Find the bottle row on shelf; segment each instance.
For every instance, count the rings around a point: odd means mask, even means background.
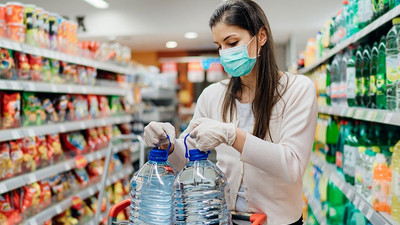
[[[324,154],[328,163],[336,164],[337,168],[343,175],[344,180],[349,184],[353,186],[355,191],[361,196],[377,211],[392,214],[394,220],[400,222],[400,192],[398,178],[400,171],[400,131],[398,126],[385,125],[375,123],[355,121],[351,119],[338,119],[330,116],[320,115],[317,125],[316,140],[315,149]]]
[[[19,43],[25,43],[29,45],[44,48],[95,59],[102,61],[110,61],[125,65],[129,63],[131,59],[131,49],[127,46],[122,46],[116,43],[110,45],[106,43],[101,43],[97,41],[79,41],[78,37],[79,25],[74,21],[68,20],[55,13],[48,12],[32,4],[24,4],[16,2],[9,2],[0,6],[0,37],[4,37]]]

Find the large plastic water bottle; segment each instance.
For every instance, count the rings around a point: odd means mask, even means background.
[[[175,211],[176,219],[175,224],[218,224],[220,225],[231,224],[231,217],[230,212],[227,207],[226,199],[229,195],[229,190],[226,177],[220,169],[213,163],[207,159],[209,152],[204,152],[197,149],[188,150],[186,143],[186,140],[189,134],[184,139],[186,150],[186,158],[189,158],[189,162],[185,166],[182,171],[178,174],[174,184],[175,202]]]
[[[396,83],[398,83],[400,79],[400,72],[397,70],[400,65],[399,60],[400,59],[399,54],[399,48],[398,37],[400,29],[400,18],[396,18],[392,20],[393,26],[388,33],[386,37],[386,71],[387,75],[386,80],[387,105],[387,109],[392,110],[396,110]]]
[[[129,221],[130,219],[130,225],[143,224],[172,224],[174,219],[173,200],[173,184],[176,177],[176,172],[169,162],[167,162],[169,146],[167,150],[151,149],[149,156],[149,161],[135,174],[131,180],[131,207]]]

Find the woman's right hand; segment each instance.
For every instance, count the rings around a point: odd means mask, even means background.
[[[162,149],[167,149],[169,142],[167,136],[168,134],[171,144],[170,150],[169,154],[171,154],[174,148],[174,145],[176,136],[175,132],[175,128],[169,123],[156,122],[152,121],[144,128],[144,139],[146,143],[149,147],[159,147]]]

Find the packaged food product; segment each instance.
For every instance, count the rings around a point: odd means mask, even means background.
[[[89,180],[89,176],[85,169],[83,168],[79,169],[77,168],[73,170],[76,177],[81,184],[82,185],[84,186],[88,184]]]
[[[111,114],[115,114],[122,113],[123,111],[122,105],[121,104],[120,97],[118,96],[110,96],[109,98],[110,106],[110,110]]]
[[[67,117],[67,112],[69,103],[69,99],[67,95],[59,95],[61,96],[57,96],[55,101],[56,109],[58,116],[59,121],[62,122],[66,121]]]
[[[21,101],[21,97],[19,93],[7,93],[3,92],[5,93],[0,93],[1,101],[0,110],[1,108],[1,125],[2,129],[4,129],[20,127],[20,121]]]
[[[28,55],[29,63],[30,63],[31,73],[31,80],[34,81],[41,81],[43,80],[42,67],[42,58],[39,56],[32,55]]]
[[[96,160],[92,162],[88,165],[88,170],[87,168],[88,173],[91,178],[98,176],[100,176],[103,172],[103,167],[101,161],[102,160]]]
[[[22,164],[24,160],[24,155],[22,149],[21,142],[17,140],[14,140],[9,142],[10,146],[10,156],[12,161],[13,167],[13,175],[15,176],[21,174],[23,171]]]
[[[56,111],[53,105],[53,104],[52,100],[48,97],[45,97],[42,101],[42,105],[44,109],[46,114],[46,118],[45,121],[49,122],[47,123],[51,123],[58,122],[59,121],[57,112]]]
[[[52,156],[52,152],[48,151],[48,146],[47,142],[46,137],[45,135],[40,135],[36,137],[36,142],[37,156],[37,160],[34,161],[36,161],[38,166],[43,167],[49,165],[51,161],[53,154]]]
[[[91,151],[97,150],[101,148],[102,146],[102,140],[99,138],[98,133],[96,128],[91,128],[86,130],[86,135],[87,139],[88,147],[90,150]]]
[[[59,161],[63,153],[62,149],[61,142],[59,134],[49,134],[47,135],[46,136],[47,142],[49,154],[52,154],[53,156],[53,162],[55,162]]]
[[[90,114],[92,118],[98,118],[100,113],[99,110],[99,104],[97,96],[93,95],[88,95],[87,97],[89,104],[90,109],[89,110]]]
[[[89,110],[88,102],[86,96],[82,95],[70,95],[70,102],[68,106],[68,116],[69,120],[80,120],[87,119],[90,117]]]
[[[12,175],[13,167],[12,162],[10,156],[10,147],[9,143],[5,142],[1,143],[0,144],[0,180],[4,179],[11,176]]]
[[[78,84],[85,85],[89,84],[88,83],[88,74],[86,70],[86,67],[78,65],[79,66],[76,66],[78,77]]]
[[[36,22],[35,13],[36,6],[35,5],[27,4],[24,7],[24,14],[25,34],[25,43],[33,46],[37,46],[38,45],[38,41],[37,28],[35,22]]]
[[[34,137],[26,137],[19,140],[21,143],[22,151],[24,155],[23,158],[23,168],[24,172],[28,172],[35,171],[37,166],[35,159],[35,158],[37,155],[37,153],[35,139]]]
[[[39,46],[43,48],[49,48],[49,42],[48,27],[47,22],[48,18],[48,14],[46,11],[42,10],[38,12],[38,30]]]
[[[49,178],[49,182],[54,200],[55,201],[59,201],[63,200],[66,195],[66,191],[64,187],[66,187],[63,182],[60,174],[57,175]]]
[[[90,85],[94,86],[96,82],[97,72],[98,71],[94,68],[92,67],[88,67],[86,68],[88,79],[88,85]]]
[[[29,185],[33,190],[34,188],[33,193],[34,193],[33,197],[32,202],[33,211],[36,212],[36,210],[41,202],[40,199],[41,201],[41,189],[42,191],[41,187],[38,182],[35,182]]]
[[[113,137],[116,137],[122,134],[120,130],[117,125],[113,125],[112,127],[113,131]]]
[[[25,42],[25,26],[22,24],[10,23],[6,25],[6,36],[7,38],[16,42],[23,43]]]
[[[9,225],[14,225],[22,222],[22,219],[18,211],[12,206],[12,202],[8,193],[0,195],[0,224]]]
[[[14,52],[14,56],[16,64],[18,79],[27,80],[31,79],[30,78],[30,70],[31,68],[29,63],[28,58],[26,54],[21,52]]]
[[[7,24],[11,24],[13,23],[23,25],[24,23],[24,8],[23,4],[16,2],[9,2],[7,3],[6,4],[6,22]]]
[[[4,26],[6,23],[6,6],[4,4],[0,4],[0,25]]]
[[[46,121],[46,114],[42,105],[39,99],[35,94],[28,92],[24,92],[23,95],[23,115],[24,121],[23,125],[25,126],[34,125],[40,125]]]
[[[58,19],[59,15],[58,14],[50,13],[48,16],[49,37],[50,49],[55,50],[57,50],[57,37],[58,23]]]
[[[14,60],[13,59],[10,55],[10,54],[9,50],[5,49],[0,49],[0,79],[16,79],[16,75],[15,77],[12,69],[15,68]]]
[[[51,68],[51,64],[49,59],[47,58],[42,58],[42,73],[43,81],[46,82],[52,83],[54,82],[52,78]]]
[[[53,77],[53,82],[56,83],[65,83],[65,79],[60,76],[61,71],[60,73],[61,68],[60,65],[60,61],[54,59],[50,59],[51,73]]]
[[[45,179],[39,182],[41,189],[41,193],[40,200],[41,204],[40,208],[45,208],[50,205],[51,205],[52,201],[51,196],[52,198],[51,188],[50,184],[49,179]]]
[[[105,137],[107,138],[107,141],[110,141],[113,136],[113,132],[112,127],[110,124],[109,126],[105,126],[103,129]],[[101,129],[100,127],[99,129]]]
[[[104,132],[104,128],[103,130],[100,126],[99,128],[97,128],[98,137],[99,137],[101,145],[100,148],[105,148],[107,147],[110,140],[111,139],[108,139]]]
[[[73,132],[71,133],[61,134],[62,142],[63,142],[64,150],[75,153],[75,155],[79,155],[87,152],[88,148],[87,143],[84,136],[79,132]]]
[[[99,100],[98,103],[99,101],[99,109],[102,117],[106,117],[110,115],[110,108],[108,98],[105,96],[98,96]]]

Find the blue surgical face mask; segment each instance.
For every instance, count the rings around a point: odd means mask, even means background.
[[[255,36],[246,44],[227,49],[221,50],[219,51],[220,57],[220,61],[226,72],[233,77],[238,77],[242,76],[247,75],[250,73],[254,66],[256,61],[256,57],[254,58],[250,58],[248,53],[247,46],[251,43]]]

